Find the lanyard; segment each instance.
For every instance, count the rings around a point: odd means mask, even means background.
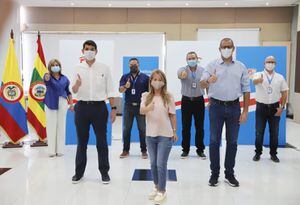
[[[194,80],[196,77],[196,71],[192,71],[192,76]]]
[[[269,84],[270,86],[274,78],[274,73],[273,73],[271,78],[270,79],[267,73],[266,72],[266,76]]]
[[[140,74],[140,71],[135,78],[131,75],[131,78],[130,76],[133,86],[134,89],[135,87],[135,85],[138,78]]]

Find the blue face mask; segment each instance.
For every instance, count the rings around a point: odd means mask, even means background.
[[[58,66],[52,66],[51,69],[52,72],[56,73],[60,72],[60,67]]]
[[[197,60],[188,60],[187,63],[189,67],[196,67],[197,65]]]

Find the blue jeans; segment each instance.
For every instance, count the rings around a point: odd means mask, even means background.
[[[211,100],[209,108],[210,128],[210,140],[209,151],[211,164],[210,165],[212,175],[219,176],[220,170],[220,145],[221,141],[222,129],[225,122],[226,129],[226,146],[225,167],[225,175],[230,176],[234,175],[235,160],[237,149],[237,144],[239,128],[239,119],[241,112],[239,102],[231,105],[223,105]]]
[[[171,151],[172,146],[173,142],[172,138],[168,137],[165,137],[160,136],[156,137],[146,137],[146,143],[148,148],[149,158],[150,156],[151,171],[153,179],[154,184],[157,186],[158,190],[162,192],[166,190],[167,168],[167,163],[170,151]]]
[[[127,151],[127,153],[130,149],[130,145],[131,131],[134,119],[135,117],[137,122],[139,132],[140,146],[142,152],[147,152],[145,138],[146,128],[145,115],[141,115],[140,112],[140,106],[135,106],[128,104],[124,103],[124,108],[123,117],[124,115],[123,122],[123,151]]]

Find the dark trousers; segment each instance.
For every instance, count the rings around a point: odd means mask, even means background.
[[[145,115],[141,115],[140,112],[140,106],[135,106],[128,104],[125,103],[124,107],[123,118],[123,151],[129,151],[130,149],[130,144],[131,132],[134,119],[135,118],[137,122],[139,132],[140,146],[142,152],[147,152],[145,138],[146,132],[146,128]]]
[[[256,139],[255,144],[256,148],[255,152],[260,155],[262,154],[264,135],[266,125],[267,121],[269,125],[270,145],[270,155],[276,155],[277,153],[278,143],[278,139],[279,127],[280,117],[275,115],[279,106],[279,103],[270,104],[268,105],[257,102],[256,105],[256,115],[255,113],[256,121]]]
[[[240,108],[240,104],[236,103],[231,105],[223,105],[216,102],[211,99],[209,108],[210,128],[210,144],[209,148],[210,160],[211,164],[210,165],[212,175],[216,175],[219,176],[220,170],[220,147],[222,131],[224,123],[226,127],[226,146],[225,167],[225,176],[232,176],[234,173],[235,160],[237,149],[237,144],[239,128],[239,119],[241,111]]]
[[[204,140],[204,121],[205,107],[204,100],[202,96],[196,99],[197,100],[192,100],[183,96],[182,99],[181,107],[182,121],[182,151],[188,153],[189,153],[190,149],[191,128],[192,118],[193,117],[194,117],[195,129],[196,129],[195,136],[195,143],[197,150],[198,154],[203,152],[205,148],[203,140]]]
[[[101,101],[102,102],[95,102],[92,104],[87,104],[84,102],[79,101],[75,107],[75,121],[77,136],[77,140],[78,142],[76,155],[75,170],[77,176],[83,176],[85,169],[87,161],[87,146],[89,139],[89,132],[91,124],[95,132],[96,140],[96,144],[98,155],[98,164],[100,173],[104,174],[108,172],[110,167],[109,164],[108,154],[107,135],[106,136],[107,131],[108,111],[105,102]]]

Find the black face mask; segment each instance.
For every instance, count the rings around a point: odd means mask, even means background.
[[[136,73],[138,72],[138,68],[137,65],[134,65],[130,66],[130,72],[135,74]]]

